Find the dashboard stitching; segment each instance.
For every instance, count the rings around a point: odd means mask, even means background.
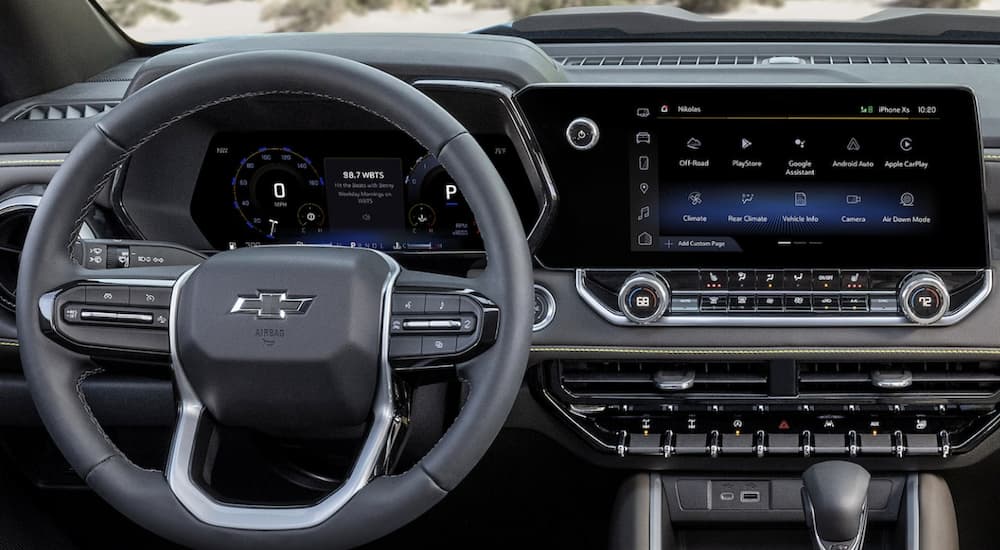
[[[98,367],[83,371],[77,378],[76,387],[77,395],[86,413],[91,421],[95,426],[108,444],[116,454],[122,457],[131,465],[141,470],[148,471],[159,471],[140,467],[132,462],[117,446],[100,424],[93,412],[82,389],[82,385],[89,377],[105,372],[105,369]],[[108,459],[100,461],[103,462]]]
[[[926,355],[967,354],[1000,355],[1000,348],[741,348],[737,349],[717,348],[676,348],[672,349],[586,346],[532,346],[531,351],[535,353],[557,352],[562,353],[620,353],[662,355],[712,355],[716,354],[741,355],[774,354],[861,354],[868,355],[891,354]]]
[[[301,90],[265,90],[248,92],[221,97],[201,104],[179,114],[162,123],[125,150],[98,182],[93,192],[89,195],[74,224],[67,246],[67,250],[71,255],[79,231],[101,192],[110,182],[114,178],[115,174],[136,151],[158,135],[175,124],[206,109],[234,101],[273,95],[293,95],[314,97],[346,104],[376,116],[388,122],[405,133],[426,149],[430,149],[408,131],[391,119],[382,114],[343,98],[326,94]],[[99,124],[95,127],[113,143]],[[450,142],[458,136],[450,137],[446,142]]]

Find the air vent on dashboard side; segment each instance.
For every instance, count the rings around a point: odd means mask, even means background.
[[[991,396],[1000,391],[1000,364],[993,362],[901,362],[871,363],[849,362],[804,362],[799,364],[799,396],[835,396],[854,397],[867,395],[906,394],[918,397],[922,395],[973,397]]]
[[[89,118],[109,111],[119,102],[94,102],[90,103],[53,105],[35,105],[24,110],[14,117],[15,120],[60,120]]]
[[[31,195],[15,197],[0,202],[0,306],[10,311],[15,311],[15,299],[20,257],[26,235],[38,203],[39,197]]]
[[[781,60],[781,64],[786,64],[793,60],[805,64],[836,64],[869,65],[889,64],[918,65],[938,64],[947,65],[989,65],[1000,64],[1000,58],[966,56],[962,57],[928,56],[804,55],[774,54],[772,55],[682,55],[665,56],[653,55],[631,56],[579,56],[555,57],[556,62],[568,67],[624,67],[633,66],[654,67],[747,65],[772,64],[774,60]]]
[[[619,397],[638,398],[656,398],[668,396],[719,396],[745,398],[768,395],[768,364],[764,362],[720,362],[598,361],[564,361],[559,364],[558,371],[559,382],[566,393],[573,397],[611,399]]]

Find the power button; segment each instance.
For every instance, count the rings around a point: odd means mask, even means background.
[[[598,143],[600,135],[599,128],[593,120],[585,117],[579,117],[570,122],[566,130],[566,136],[569,143],[573,148],[581,151],[585,151],[591,149]]]

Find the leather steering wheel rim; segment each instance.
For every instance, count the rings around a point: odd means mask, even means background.
[[[228,548],[237,547],[336,548],[356,546],[383,536],[419,516],[453,489],[479,461],[503,425],[517,395],[527,363],[531,337],[532,267],[526,240],[514,203],[490,160],[463,126],[432,100],[408,84],[374,68],[334,56],[306,52],[264,51],[231,55],[205,61],[171,73],[130,96],[106,116],[76,146],[50,184],[30,226],[21,260],[17,298],[17,320],[22,364],[35,404],[49,433],[70,464],[95,492],[134,522],[166,538],[191,547]],[[168,127],[194,113],[230,101],[272,95],[311,97],[347,103],[385,119],[433,153],[461,186],[482,232],[489,263],[479,278],[501,311],[496,344],[457,371],[469,391],[461,412],[436,446],[412,468],[398,475],[375,477],[331,517],[308,528],[280,530],[237,529],[206,524],[191,514],[172,492],[162,471],[138,468],[114,445],[91,412],[80,384],[95,371],[89,358],[55,343],[42,329],[47,313],[39,299],[70,281],[87,278],[88,274],[68,256],[79,227],[101,192],[134,151]]]

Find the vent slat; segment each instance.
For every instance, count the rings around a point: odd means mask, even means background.
[[[1000,363],[988,362],[896,362],[892,363],[807,362],[799,364],[799,375],[800,395],[831,395],[842,394],[847,397],[869,394],[882,394],[886,393],[903,394],[908,393],[932,395],[939,393],[973,396],[993,395],[1000,391]],[[876,384],[875,376],[884,379],[886,374],[899,379],[905,378],[909,382],[901,386]]]
[[[1000,58],[972,56],[927,57],[919,56],[851,55],[828,55],[822,54],[800,55],[779,54],[755,56],[720,55],[700,54],[702,55],[665,56],[653,55],[631,56],[562,56],[553,58],[556,63],[569,67],[586,66],[590,68],[600,67],[647,66],[673,67],[694,65],[703,66],[723,66],[759,64],[772,58],[789,58],[796,57],[806,64],[826,65],[835,64],[865,65],[902,64],[995,65],[1000,63]]]
[[[15,116],[13,120],[29,120],[33,121],[50,120],[83,119],[92,117],[110,111],[119,102],[94,102],[92,103],[49,105],[37,105],[27,108]]]
[[[562,362],[559,369],[559,382],[568,394],[578,397],[591,398],[612,398],[627,394],[642,397],[684,396],[702,394],[722,395],[736,397],[755,397],[767,394],[767,381],[768,365],[764,362],[711,363],[705,362],[643,362],[639,361],[585,362]],[[664,387],[665,380],[674,382],[673,387]]]

